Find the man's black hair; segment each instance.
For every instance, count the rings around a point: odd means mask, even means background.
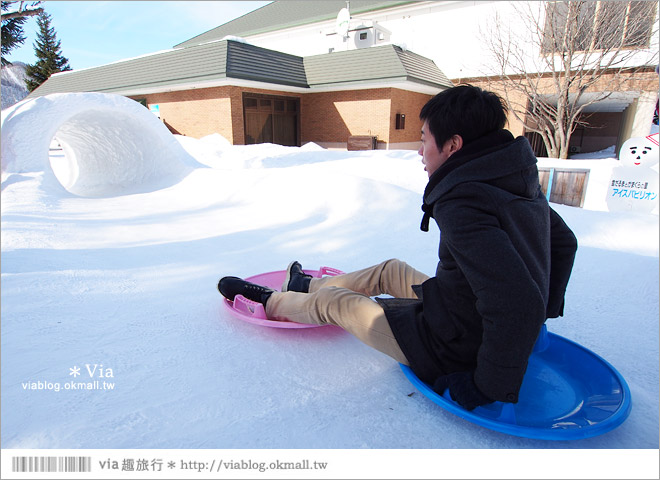
[[[500,97],[496,94],[471,85],[462,85],[442,91],[425,104],[420,113],[420,119],[428,122],[430,132],[434,137],[438,148],[442,148],[445,142],[456,134],[461,136],[465,144],[493,131],[503,129],[507,121],[507,107]]]

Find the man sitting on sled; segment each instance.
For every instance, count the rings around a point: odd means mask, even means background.
[[[420,156],[430,178],[423,197],[422,230],[427,231],[430,218],[435,220],[440,230],[439,261],[433,278],[394,258],[372,267],[343,275],[315,278],[305,275],[299,262],[290,263],[281,293],[234,277],[223,277],[217,287],[231,301],[237,294],[263,304],[268,318],[311,324],[340,326],[367,344],[411,368],[416,375],[441,395],[448,387],[452,398],[467,410],[495,401],[516,402],[531,351],[545,319],[563,315],[564,296],[577,248],[576,238],[560,216],[550,208],[540,188],[536,160],[527,140],[504,129],[507,111],[497,94],[471,86],[459,86],[444,91],[432,98],[420,111],[423,122]],[[383,294],[395,297],[374,300],[370,297]]]

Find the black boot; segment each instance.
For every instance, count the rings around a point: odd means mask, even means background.
[[[301,264],[296,261],[292,261],[287,268],[287,273],[281,292],[291,291],[305,293],[309,293],[309,287],[312,276],[304,273]]]
[[[265,306],[267,302],[274,290],[267,287],[254,284],[237,277],[228,276],[221,279],[218,284],[218,289],[221,294],[229,300],[233,301],[236,295],[241,295],[246,298],[253,301],[258,302]]]

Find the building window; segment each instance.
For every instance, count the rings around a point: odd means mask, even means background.
[[[658,2],[640,1],[594,1],[590,2],[572,1],[554,1],[546,3],[544,32],[542,53],[563,52],[573,52],[599,50],[617,50],[621,48],[641,48],[649,46]]]

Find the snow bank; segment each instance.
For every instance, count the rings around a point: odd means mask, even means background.
[[[301,148],[272,145],[231,146],[217,134],[201,139],[161,134],[155,115],[133,103],[129,115],[123,106],[99,115],[55,112],[39,105],[19,111],[22,116],[42,110],[23,125],[25,138],[37,131],[47,139],[38,149],[14,140],[24,154],[7,165],[13,180],[2,182],[1,291],[2,416],[0,437],[3,449],[27,448],[264,449],[384,449],[410,452],[422,448],[437,463],[438,449],[475,449],[476,462],[483,450],[579,449],[565,464],[543,456],[544,466],[565,466],[570,472],[549,476],[579,478],[574,471],[576,463],[589,470],[589,478],[607,478],[603,464],[584,459],[584,451],[624,449],[658,450],[658,414],[658,291],[659,216],[634,212],[612,212],[553,205],[576,233],[580,245],[568,290],[564,317],[549,321],[549,330],[579,343],[609,361],[627,380],[633,400],[632,414],[620,427],[604,435],[583,440],[554,442],[513,437],[476,426],[440,408],[417,391],[406,379],[396,362],[336,328],[293,331],[260,327],[238,319],[227,310],[216,287],[220,275],[248,276],[284,268],[294,258],[313,269],[325,265],[349,272],[396,256],[428,274],[435,272],[439,234],[435,224],[428,233],[419,231],[421,197],[428,179],[414,150],[330,151],[310,143]],[[124,170],[146,155],[185,151],[169,163],[185,163],[191,154],[198,163],[191,173],[170,187],[140,194],[93,198],[44,196],[43,175],[11,172],[52,170],[46,160],[35,160],[37,154],[48,154],[48,140],[62,129],[79,152],[108,156],[118,151]],[[74,365],[82,369],[78,381],[92,380],[85,365],[100,366],[113,389],[67,389]],[[606,184],[617,161],[580,160],[569,165],[590,169],[589,184],[601,177]],[[536,462],[522,478],[535,478],[540,471]],[[120,115],[130,128],[103,119]],[[7,156],[5,121],[3,117],[3,162]],[[133,131],[154,137],[141,144]],[[640,464],[637,456],[623,465],[633,469]],[[91,129],[84,119],[103,124]],[[96,101],[86,94],[86,107]]]
[[[61,187],[76,195],[86,197],[104,197],[157,190],[177,183],[191,171],[194,162],[161,122],[143,106],[123,96],[97,93],[70,93],[52,95],[24,101],[2,112],[2,166],[3,178],[7,175],[31,172],[43,172],[44,182],[48,189],[55,189],[61,192]],[[60,164],[52,165],[49,159],[49,151],[53,138],[60,144],[64,154]]]
[[[228,312],[215,286],[221,275],[247,276],[282,269],[294,258],[313,269],[326,265],[350,271],[396,256],[430,275],[436,269],[438,228],[426,233],[419,230],[421,196],[428,179],[415,151],[391,150],[347,152],[269,145],[227,146],[221,138],[174,137],[199,154],[195,159],[214,168],[198,168],[173,187],[144,194],[92,199],[74,197],[56,202],[43,201],[35,179],[9,183],[2,192],[2,448],[244,448],[267,449],[288,448],[481,449],[650,449],[658,446],[658,215],[598,211],[554,205],[578,236],[580,248],[567,296],[565,316],[548,322],[550,331],[574,340],[607,359],[629,382],[634,405],[629,419],[613,432],[586,440],[555,442],[519,438],[484,429],[444,411],[414,389],[394,361],[339,330],[284,331],[247,324]],[[113,369],[113,391],[33,390],[22,386],[29,381],[63,385],[71,380],[70,368],[77,364],[88,379],[85,363]]]

